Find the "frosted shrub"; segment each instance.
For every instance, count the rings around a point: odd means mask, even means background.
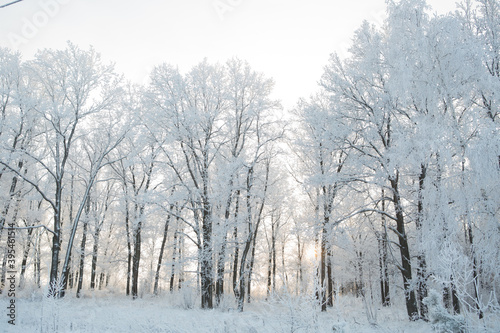
[[[434,290],[429,290],[429,296],[423,300],[424,304],[428,307],[429,317],[432,323],[434,328],[437,332],[450,333],[464,332],[465,322],[463,316],[450,314],[443,305],[441,301],[441,294]]]
[[[315,306],[315,300],[308,297],[298,297],[286,293],[279,297],[279,303],[285,308],[282,314],[283,324],[283,332],[319,332],[318,321],[318,310]]]
[[[58,332],[60,325],[60,310],[62,306],[63,299],[58,299],[59,295],[63,289],[62,281],[60,278],[48,284],[45,293],[46,297],[42,298],[41,307],[40,325],[39,330],[41,332]]]
[[[59,296],[63,289],[63,283],[61,278],[59,278],[54,281],[50,282],[47,288],[46,294],[47,296],[47,298],[56,298]]]
[[[197,297],[197,295],[196,291],[193,287],[189,286],[186,286],[179,290],[180,295],[180,300],[182,308],[186,309],[193,309],[195,305]]]

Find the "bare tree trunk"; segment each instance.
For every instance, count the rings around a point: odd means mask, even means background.
[[[482,319],[484,316],[481,306],[479,295],[479,279],[476,255],[475,256],[474,239],[472,230],[472,226],[469,222],[467,228],[468,237],[468,241],[470,246],[470,250],[473,261],[473,279],[474,295],[476,306],[478,313],[479,319]]]
[[[10,205],[13,200],[16,193],[16,187],[18,182],[18,178],[17,176],[13,176],[9,192],[9,196],[8,200],[4,203],[4,207],[3,208],[2,213],[0,216],[0,238],[1,238],[5,223],[6,217],[8,216]],[[23,163],[19,161],[19,171],[22,167]]]
[[[98,252],[100,233],[100,227],[96,226],[96,229],[93,236],[94,240],[92,253],[91,270],[90,289],[95,289],[97,280],[97,276],[96,278],[97,272],[96,273],[97,268]]]
[[[286,267],[285,254],[285,242],[286,241],[282,240],[281,249],[281,263],[283,271],[284,283],[284,284],[288,290],[288,275]]]
[[[423,301],[427,297],[428,293],[427,286],[427,265],[425,255],[422,248],[417,256],[418,267],[417,265],[417,299],[420,311],[420,317],[426,320],[428,311],[427,307]],[[418,212],[416,222],[417,231],[420,238],[422,235],[423,213],[424,215],[423,206],[423,198],[424,184],[426,176],[426,167],[423,163],[421,166],[421,172],[419,176],[419,181],[418,202],[417,206]]]
[[[184,280],[183,263],[182,265],[183,259],[183,255],[184,241],[184,237],[181,232],[179,236],[179,242],[178,261],[178,271],[179,269],[178,277],[179,275],[178,282],[178,290],[181,290],[182,286],[183,286]]]
[[[388,239],[386,219],[385,215],[381,215],[382,227],[382,233],[378,235],[379,253],[380,278],[381,300],[383,306],[390,306],[389,272],[388,267]],[[382,195],[381,208],[382,212],[386,212],[385,201],[385,191],[386,190],[382,189]]]
[[[128,205],[128,201],[126,198],[125,203],[125,223],[127,239],[127,270],[126,291],[126,295],[129,296],[130,294],[131,279],[132,263],[132,249],[130,229],[130,213]]]
[[[458,297],[456,293],[456,291],[453,280],[453,276],[450,276],[450,282],[443,287],[443,300],[444,306],[455,314],[459,314],[460,312],[460,306]]]
[[[393,194],[393,201],[395,208],[396,215],[397,233],[399,241],[400,254],[402,263],[400,269],[402,274],[405,294],[407,312],[410,320],[414,320],[419,317],[418,308],[415,293],[411,286],[412,278],[411,260],[407,236],[405,229],[405,224],[402,206],[398,188],[399,176],[398,172],[395,177],[390,177],[390,181]]]
[[[216,305],[219,306],[221,302],[224,295],[224,279],[226,259],[227,236],[227,232],[225,229],[220,250],[217,257],[217,273],[215,289],[215,295]],[[224,224],[227,226],[227,219]]]
[[[297,296],[301,294],[303,291],[303,260],[304,246],[302,243],[300,235],[300,231],[297,230],[297,253],[298,265],[297,269],[296,286],[297,284],[296,294]]]
[[[333,280],[332,257],[331,247],[329,245],[327,252],[327,268],[326,266],[327,272],[327,293],[328,291],[327,298],[327,302],[328,306],[333,306],[334,291],[333,286]]]
[[[267,161],[266,168],[266,175],[262,200],[257,217],[255,228],[252,228],[252,215],[251,192],[253,185],[253,176],[254,168],[250,167],[247,174],[247,193],[246,197],[248,234],[242,254],[240,268],[240,277],[239,288],[240,292],[238,300],[238,311],[242,312],[243,310],[245,295],[246,278],[248,277],[248,283],[251,283],[250,268],[247,259],[248,254],[257,234],[261,220],[262,213],[265,203],[269,177],[270,161]]]
[[[256,226],[255,234],[253,238],[253,242],[251,256],[249,267],[248,279],[247,290],[247,303],[251,303],[251,286],[253,269],[255,261],[255,257],[256,243],[258,227],[260,223],[257,223],[257,228]]]
[[[168,215],[166,220],[165,222],[163,236],[159,255],[155,274],[154,285],[154,289],[153,293],[154,295],[158,295],[158,289],[160,273],[165,246],[167,239],[169,226],[171,215]],[[170,206],[170,211],[172,211],[173,207],[173,205]]]
[[[20,278],[19,283],[19,288],[22,289],[24,288],[24,284],[26,267],[29,254],[31,248],[32,238],[32,234],[34,229],[31,228],[27,230],[27,239],[26,241],[27,243],[24,248],[23,252],[23,256],[21,266]]]
[[[132,284],[131,288],[132,298],[135,299],[138,297],[139,268],[140,264],[141,252],[141,239],[142,225],[143,211],[143,207],[141,207],[138,220],[137,225],[134,231],[134,250],[132,260]]]
[[[83,225],[83,230],[81,242],[80,247],[80,252],[79,271],[78,273],[76,297],[80,298],[81,294],[81,290],[83,285],[83,277],[84,269],[85,255],[86,241],[88,228],[90,209],[90,198],[86,201],[85,212],[85,217]]]
[[[230,193],[226,201],[226,206],[225,211],[223,233],[223,238],[220,250],[218,254],[217,272],[216,287],[216,304],[219,305],[223,296],[224,292],[224,279],[226,259],[227,239],[228,225],[229,227],[230,210],[232,202],[233,194],[233,182],[232,177],[229,183]]]
[[[232,283],[233,291],[236,299],[240,298],[239,297],[238,282],[238,274],[239,252],[238,229],[237,225],[234,226],[233,235],[234,243],[235,245],[233,262]],[[235,221],[237,221],[237,219],[239,212],[239,202],[240,190],[238,190],[236,194],[235,213]]]
[[[327,306],[326,287],[325,282],[326,284],[326,274],[327,240],[327,232],[326,227],[327,221],[324,221],[323,227],[321,233],[321,240],[320,244],[321,248],[320,253],[320,281],[319,285],[320,291],[320,299],[321,311],[324,312],[327,310]]]
[[[266,299],[269,299],[271,293],[272,279],[272,259],[273,255],[272,246],[269,246],[268,259],[267,279],[267,284]]]
[[[41,288],[40,280],[41,278],[40,273],[41,275],[41,239],[40,241],[41,236],[41,232],[37,231],[36,245],[35,250],[34,271],[34,280],[36,284],[39,289]]]
[[[74,212],[74,184],[75,172],[71,172],[70,191],[70,201],[68,217],[69,215],[69,221],[74,221],[73,210]],[[67,275],[66,280],[69,285],[69,289],[73,289],[74,266],[74,257],[72,252],[70,255],[69,261],[69,265],[67,268]],[[64,294],[65,292],[68,287],[66,284],[64,287]]]
[[[359,297],[365,297],[365,286],[364,281],[363,260],[363,253],[360,249],[356,249],[356,255],[357,259],[356,261],[357,275],[356,292],[356,296]],[[361,234],[359,234],[359,239],[361,239]]]
[[[52,242],[52,252],[50,274],[49,282],[50,286],[49,294],[53,295],[54,297],[58,296],[58,290],[52,290],[55,288],[58,281],[58,272],[59,258],[61,246],[61,228],[62,188],[62,179],[56,179],[55,204],[53,207],[54,213],[54,224]]]
[[[7,267],[7,247],[4,247],[2,263],[2,268],[0,274],[0,294],[2,294],[5,286],[6,277]]]
[[[177,230],[174,234],[173,254],[172,261],[171,271],[169,287],[170,292],[173,292],[174,287],[175,275],[175,270],[176,264],[175,266],[177,251],[178,233]]]
[[[204,309],[213,309],[213,294],[214,280],[213,271],[214,267],[213,262],[213,247],[212,236],[213,230],[212,207],[209,194],[209,182],[208,167],[209,169],[208,152],[202,151],[203,159],[201,175],[202,183],[202,192],[201,196],[202,212],[202,240],[201,256],[200,260],[201,266],[200,276],[201,280],[201,307]]]
[[[213,309],[213,292],[212,288],[213,284],[212,250],[211,234],[212,232],[211,221],[209,221],[209,217],[207,214],[207,219],[204,218],[203,227],[202,226],[203,240],[204,238],[201,256],[201,290],[202,296],[201,305],[203,309]]]

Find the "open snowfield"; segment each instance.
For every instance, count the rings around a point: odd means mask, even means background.
[[[168,298],[155,298],[147,297],[133,301],[124,297],[88,297],[81,299],[70,297],[56,301],[38,297],[18,299],[16,303],[16,326],[8,325],[4,314],[0,323],[0,332],[48,332],[162,332],[178,333],[211,332],[226,333],[241,332],[257,333],[264,332],[274,333],[279,332],[372,332],[425,333],[434,331],[432,324],[421,321],[413,322],[407,321],[405,311],[399,311],[402,307],[370,309],[376,317],[375,324],[369,324],[362,300],[351,297],[344,297],[337,300],[336,304],[325,313],[321,313],[308,299],[283,299],[270,302],[255,302],[247,305],[243,313],[236,312],[229,304],[220,309],[207,311],[200,309],[189,294]],[[470,320],[468,332],[500,332],[499,320],[487,316],[480,329],[477,322]],[[4,313],[7,306],[7,298],[1,298],[0,305]]]

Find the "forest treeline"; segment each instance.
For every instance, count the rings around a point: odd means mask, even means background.
[[[214,308],[233,301],[241,312],[254,293],[266,297],[283,294],[313,297],[323,312],[342,294],[351,293],[371,304],[406,307],[409,319],[428,319],[427,296],[436,289],[449,313],[475,313],[477,318],[499,314],[500,260],[500,103],[500,2],[493,0],[463,1],[452,14],[433,16],[423,0],[404,0],[387,3],[387,17],[381,28],[365,22],[356,32],[346,56],[331,55],[314,96],[300,100],[294,110],[285,110],[271,96],[274,81],[236,57],[220,65],[203,61],[184,74],[168,63],[154,67],[146,85],[129,84],[92,48],[85,50],[69,42],[64,50],[41,49],[30,61],[10,49],[0,48],[0,235],[1,285],[5,284],[8,259],[7,230],[15,230],[19,289],[47,289],[50,297],[79,296],[97,288],[125,294],[132,298],[193,290],[200,296],[202,308]]]

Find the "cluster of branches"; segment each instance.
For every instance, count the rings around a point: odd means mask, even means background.
[[[295,113],[298,122],[296,143],[302,148],[297,151],[297,177],[310,197],[310,210],[315,212],[320,260],[318,296],[325,311],[331,301],[336,263],[343,262],[333,255],[349,245],[354,254],[352,274],[346,277],[338,270],[336,278],[354,282],[359,294],[364,297],[365,289],[363,270],[379,269],[381,303],[390,304],[390,284],[398,286],[398,281],[389,282],[391,266],[400,271],[408,317],[412,319],[427,318],[427,310],[424,300],[430,287],[442,290],[444,302],[456,313],[462,308],[474,311],[482,318],[484,311],[498,305],[495,292],[500,285],[498,272],[499,212],[500,161],[498,95],[500,50],[497,45],[500,28],[499,2],[490,0],[465,1],[454,14],[430,17],[425,1],[402,0],[398,3],[388,2],[388,16],[382,29],[365,22],[356,32],[349,53],[345,60],[333,54],[320,81],[321,90],[318,94],[300,103]]]
[[[152,251],[148,259],[158,258],[154,276],[154,294],[159,293],[160,273],[166,262],[171,263],[170,290],[174,288],[175,275],[180,288],[185,279],[182,267],[194,262],[203,308],[211,308],[222,299],[225,291],[226,267],[231,262],[234,294],[242,311],[246,293],[250,291],[258,229],[266,214],[269,188],[277,185],[275,160],[279,153],[279,143],[285,128],[275,113],[281,106],[269,97],[274,82],[254,71],[243,61],[234,58],[223,65],[202,62],[184,75],[172,66],[164,64],[154,68],[148,85],[140,87],[126,84],[110,65],[104,65],[94,49],[82,50],[70,43],[65,50],[40,50],[32,61],[22,62],[19,55],[7,49],[0,49],[0,107],[2,114],[0,126],[0,180],[2,184],[2,217],[0,221],[0,238],[4,233],[6,222],[18,229],[23,255],[21,280],[27,270],[32,270],[38,287],[43,280],[58,290],[49,290],[50,295],[63,297],[68,289],[75,288],[77,297],[81,294],[86,264],[87,236],[92,235],[93,241],[90,283],[92,289],[108,285],[110,279],[126,281],[126,293],[134,298],[140,295],[140,281],[148,280],[143,265],[145,244]],[[41,277],[41,257],[50,254],[50,277]],[[196,249],[193,261],[189,259],[191,249]],[[2,278],[5,279],[6,265],[2,265]],[[98,253],[103,258],[98,266]]]

